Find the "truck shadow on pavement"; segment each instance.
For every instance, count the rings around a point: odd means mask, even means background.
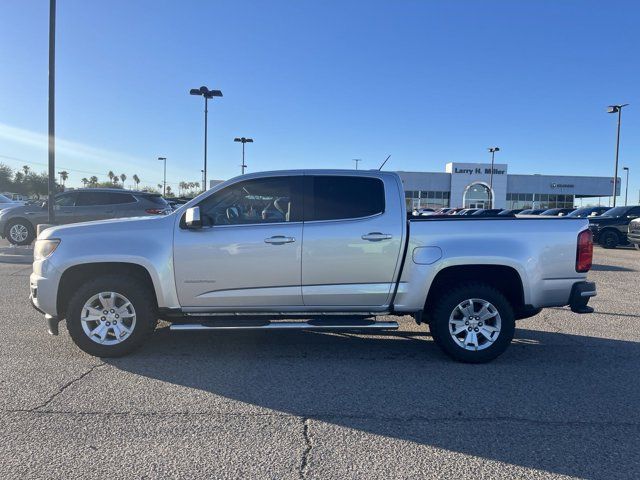
[[[638,451],[640,386],[636,380],[640,343],[523,329],[517,329],[515,343],[497,361],[482,365],[458,364],[441,354],[425,330],[361,335],[305,332],[224,332],[220,333],[172,332],[160,328],[147,347],[131,357],[107,360],[110,365],[139,376],[167,394],[166,401],[171,411],[196,411],[214,413],[293,415],[343,430],[343,449],[366,433],[559,474],[590,478],[634,478],[640,459]],[[308,427],[313,442],[314,422]]]

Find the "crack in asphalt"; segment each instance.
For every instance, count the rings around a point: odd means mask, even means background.
[[[348,420],[365,420],[404,423],[419,422],[432,423],[465,422],[471,421],[480,422],[510,422],[544,426],[575,427],[583,426],[588,427],[596,426],[619,427],[640,426],[640,421],[628,421],[546,420],[512,416],[498,416],[476,417],[462,415],[433,417],[417,415],[402,416],[319,414],[302,416],[284,413],[274,413],[268,412],[262,413],[178,412],[103,412],[79,411],[42,410],[37,407],[33,409],[7,409],[0,411],[0,413],[30,413],[45,416],[89,416],[112,417],[186,417],[190,416],[199,417],[207,416],[220,418],[231,417],[264,418],[299,418],[303,426],[303,437],[308,448],[306,454],[307,456],[312,447],[309,431],[310,421],[323,421],[333,423]],[[307,464],[304,455],[302,464]]]
[[[309,433],[309,426],[310,420],[308,417],[304,417],[300,420],[302,420],[303,432],[303,436],[305,444],[305,448],[302,455],[301,462],[299,470],[300,479],[304,480],[307,476],[308,471],[309,467],[308,462],[310,453],[312,449],[312,445]]]
[[[100,367],[101,367],[107,364],[103,362],[93,366],[83,373],[77,377],[69,381],[59,388],[57,392],[50,396],[46,401],[39,405],[30,409],[22,410],[28,412],[37,412],[49,405],[56,397],[63,393],[66,389],[80,381],[95,370]]]

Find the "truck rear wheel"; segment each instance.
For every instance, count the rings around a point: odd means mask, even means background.
[[[85,352],[98,357],[116,357],[125,355],[137,349],[153,332],[157,323],[154,295],[134,278],[115,275],[104,275],[82,285],[71,298],[67,310],[67,328],[75,344]]]
[[[445,293],[439,298],[431,313],[430,330],[435,343],[449,356],[455,360],[467,363],[484,363],[492,360],[504,352],[513,338],[515,329],[515,321],[512,307],[503,294],[489,285],[478,283],[472,283],[457,287]]]

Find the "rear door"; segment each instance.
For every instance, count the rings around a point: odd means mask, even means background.
[[[74,210],[74,222],[82,222],[112,218],[113,214],[112,193],[107,191],[79,191],[76,202],[76,206]]]
[[[388,304],[394,287],[394,278],[400,257],[405,218],[403,218],[398,185],[392,176],[343,175],[308,175],[305,179],[304,231],[302,259],[302,285],[303,301],[306,306],[333,306],[356,311],[360,307],[380,307]]]

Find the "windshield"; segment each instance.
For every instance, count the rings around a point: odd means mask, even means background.
[[[13,203],[13,201],[3,195],[0,194],[0,204],[11,203]]]
[[[606,217],[615,217],[615,218],[623,216],[627,212],[628,208],[626,207],[615,207],[608,210],[601,215],[601,216]]]
[[[567,216],[572,217],[584,217],[590,214],[592,209],[588,207],[584,207],[586,208],[580,208],[568,214]]]

